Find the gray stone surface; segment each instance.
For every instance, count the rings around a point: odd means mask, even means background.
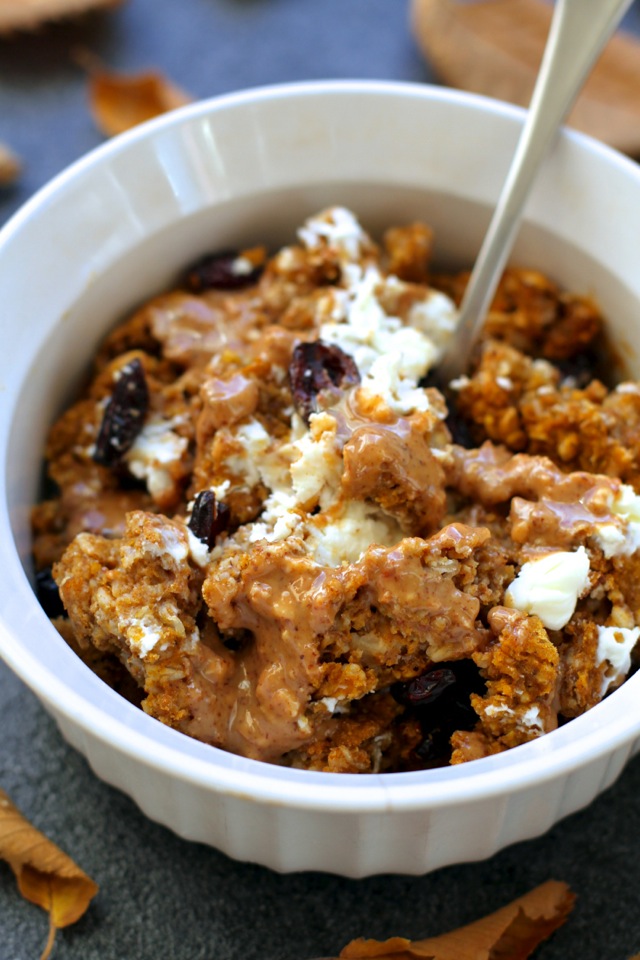
[[[0,666],[0,784],[31,819],[98,881],[101,891],[82,921],[58,935],[55,960],[214,960],[298,960],[336,952],[353,936],[426,936],[466,923],[551,877],[568,881],[579,896],[571,921],[537,952],[541,960],[626,960],[640,949],[638,894],[640,887],[640,757],[631,763],[615,786],[589,808],[556,826],[546,837],[510,848],[485,862],[451,867],[422,878],[387,876],[355,881],[314,873],[280,876],[258,866],[235,863],[216,851],[181,840],[144,817],[129,799],[96,779],[80,756],[68,747],[34,697],[4,666]],[[431,78],[411,39],[403,0],[131,0],[118,11],[0,42],[0,140],[6,140],[25,158],[25,174],[19,186],[0,194],[0,223],[52,175],[102,141],[88,115],[84,76],[71,57],[74,49],[85,46],[112,67],[127,70],[158,66],[197,98],[278,81],[338,77],[366,77],[423,81]],[[46,936],[46,918],[39,909],[21,900],[10,869],[0,862],[0,960],[36,960]],[[632,9],[628,23],[635,28],[640,18]]]

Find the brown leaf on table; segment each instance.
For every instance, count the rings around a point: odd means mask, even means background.
[[[90,82],[89,98],[92,114],[99,129],[107,136],[113,136],[161,114],[191,102],[191,98],[182,90],[171,82],[161,73],[154,70],[128,75],[111,72],[95,66],[89,58]],[[82,58],[87,64],[87,57]]]
[[[456,0],[411,0],[411,24],[418,45],[440,79],[448,85],[494,97],[524,106],[529,103],[549,29],[553,6],[544,0],[477,0],[473,3]],[[640,156],[640,39],[619,31],[608,43],[589,76],[568,118],[569,125],[593,136],[633,156]]]
[[[98,886],[59,848],[28,821],[15,806],[4,791],[0,790],[0,857],[8,863],[16,876],[20,892],[25,898],[41,907],[49,913],[50,923],[49,939],[41,960],[49,956],[56,930],[76,922],[85,912],[91,900],[98,891]]]
[[[472,960],[526,960],[537,946],[566,921],[576,898],[566,884],[552,880],[534,889],[495,912],[468,925],[437,937],[414,941],[399,937],[381,941],[359,939],[351,942],[340,953],[341,960],[356,960],[362,958],[377,958],[381,960]]]
[[[21,170],[21,162],[14,152],[4,144],[0,142],[0,187],[10,185],[16,181],[20,174]]]
[[[0,0],[0,34],[35,28],[43,23],[60,18],[78,14],[98,8],[112,7],[120,4],[124,0]]]

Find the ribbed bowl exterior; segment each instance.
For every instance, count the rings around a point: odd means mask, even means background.
[[[383,873],[422,875],[447,865],[484,859],[511,844],[539,836],[563,818],[588,805],[599,794],[613,784],[640,740],[623,746],[573,772],[510,794],[478,800],[472,795],[468,801],[434,810],[388,810],[381,812],[342,812],[301,809],[282,803],[265,803],[243,795],[218,793],[150,768],[117,753],[58,714],[56,718],[64,738],[84,755],[98,777],[130,796],[148,817],[188,840],[209,844],[237,860],[257,863],[280,872],[321,871],[357,878]]]

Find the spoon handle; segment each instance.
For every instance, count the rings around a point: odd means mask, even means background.
[[[478,336],[513,244],[523,208],[541,162],[558,127],[569,110],[596,59],[633,0],[557,0],[543,57],[527,116],[508,174],[461,303],[459,324],[437,371],[438,380],[443,386],[466,371],[472,349]]]

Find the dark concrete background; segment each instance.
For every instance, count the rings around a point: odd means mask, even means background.
[[[569,882],[579,897],[570,922],[535,954],[542,960],[626,960],[640,949],[640,757],[631,763],[615,786],[586,810],[560,823],[544,838],[515,846],[482,863],[450,867],[422,878],[385,876],[355,881],[315,873],[281,876],[260,867],[236,863],[212,849],[182,841],[145,818],[129,799],[98,781],[80,756],[63,742],[54,724],[30,692],[0,665],[0,784],[29,817],[100,883],[100,893],[83,919],[58,935],[54,960],[298,960],[335,953],[353,936],[431,936],[477,918],[551,877]],[[22,156],[26,166],[20,184],[0,193],[0,224],[49,178],[102,140],[88,114],[85,76],[72,57],[74,49],[88,48],[112,68],[130,71],[157,66],[196,98],[274,82],[320,78],[359,77],[421,81],[433,79],[411,39],[404,0],[131,0],[117,11],[0,41],[0,136]],[[20,899],[11,870],[0,862],[0,960],[37,960],[47,937],[44,912]],[[640,12],[633,7],[626,24],[640,33]]]

